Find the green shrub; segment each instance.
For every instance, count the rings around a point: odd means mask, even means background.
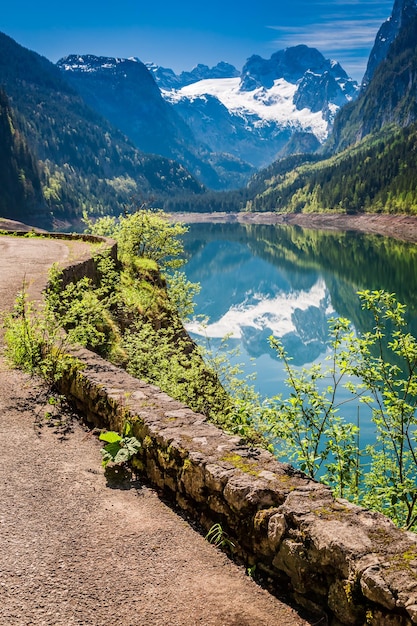
[[[287,383],[292,391],[287,399],[277,398],[269,416],[270,432],[281,441],[288,456],[311,477],[319,476],[320,471],[325,468],[321,480],[330,484],[338,495],[347,497],[387,515],[398,525],[410,529],[417,529],[417,341],[407,330],[404,305],[398,302],[395,295],[382,291],[361,291],[359,295],[363,308],[371,312],[374,324],[373,329],[361,336],[356,335],[348,320],[341,318],[332,320],[330,328],[332,350],[328,358],[329,367],[324,370],[320,364],[300,371],[290,365],[290,361],[279,341],[271,337],[271,344],[283,361],[288,375]],[[346,400],[339,401],[337,391],[343,385],[351,394],[351,400],[365,404],[370,408],[377,435],[376,442],[362,451],[359,447],[360,435],[359,426],[347,422],[338,414]],[[368,467],[361,467],[362,458],[367,458]],[[327,385],[319,385],[327,380]]]

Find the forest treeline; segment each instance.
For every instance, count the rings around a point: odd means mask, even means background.
[[[367,137],[359,143],[330,158],[317,155],[295,155],[274,163],[265,170],[254,175],[247,187],[238,191],[217,193],[206,193],[196,197],[182,194],[163,203],[166,210],[203,212],[220,211],[230,212],[234,211],[311,212],[335,211],[351,213],[369,212],[417,213],[417,123],[405,128],[392,126]]]
[[[4,90],[0,89],[0,187],[1,191],[0,198],[0,215],[6,216],[10,212],[16,221],[25,217],[24,207],[29,207],[35,212],[42,202],[41,185],[37,165],[29,150],[24,137],[15,126],[9,102]]]
[[[277,174],[271,178],[269,186],[262,192],[249,199],[246,208],[255,211],[306,212],[316,212],[334,210],[350,213],[357,213],[366,211],[381,212],[401,212],[413,214],[417,212],[417,123],[405,128],[391,127],[368,137],[358,144],[337,155],[313,164],[304,164],[285,174]]]

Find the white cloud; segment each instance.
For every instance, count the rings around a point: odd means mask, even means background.
[[[370,0],[363,2],[356,0],[333,0],[330,12],[328,3],[317,3],[316,7],[322,5],[324,10],[315,14],[314,20],[298,26],[290,25],[273,25],[267,26],[278,35],[271,43],[271,47],[275,50],[300,44],[305,44],[318,49],[326,56],[339,61],[349,74],[360,81],[365,69],[369,54],[380,26],[390,15],[392,8],[392,1]]]
[[[277,337],[282,337],[286,334],[296,330],[293,319],[293,314],[296,309],[300,309],[304,311],[310,307],[322,308],[328,300],[328,291],[324,280],[320,277],[310,290],[286,293],[280,293],[274,298],[253,294],[248,294],[249,303],[245,301],[238,305],[232,307],[218,320],[203,327],[197,322],[190,322],[187,326],[188,331],[198,335],[214,338],[221,338],[228,335],[234,338],[242,338],[242,329],[248,327],[260,331],[267,329]],[[326,312],[330,314],[334,312],[334,308],[329,308]]]

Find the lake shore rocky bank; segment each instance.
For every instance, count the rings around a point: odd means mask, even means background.
[[[280,214],[271,212],[261,213],[250,213],[246,212],[234,213],[217,213],[171,213],[172,219],[187,223],[231,223],[254,224],[279,224],[296,225],[306,228],[311,228],[325,230],[349,230],[391,237],[405,241],[417,243],[417,216],[413,216],[401,214],[371,214],[367,213],[354,215],[349,215],[337,213],[309,214]]]

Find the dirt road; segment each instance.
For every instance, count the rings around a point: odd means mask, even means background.
[[[126,490],[108,489],[100,464],[99,443],[76,419],[73,423],[72,432],[62,441],[47,424],[40,428],[33,427],[36,421],[44,424],[45,396],[42,384],[17,371],[10,370],[0,356],[0,435],[2,446],[0,471],[0,626],[103,626],[108,623],[117,626],[289,626],[310,624],[293,610],[258,587],[246,574],[212,546],[173,511],[161,502],[153,490],[142,485]],[[0,311],[11,309],[16,294],[25,279],[29,282],[31,298],[39,293],[46,280],[47,269],[52,263],[88,253],[83,243],[72,247],[57,241],[0,237]]]

